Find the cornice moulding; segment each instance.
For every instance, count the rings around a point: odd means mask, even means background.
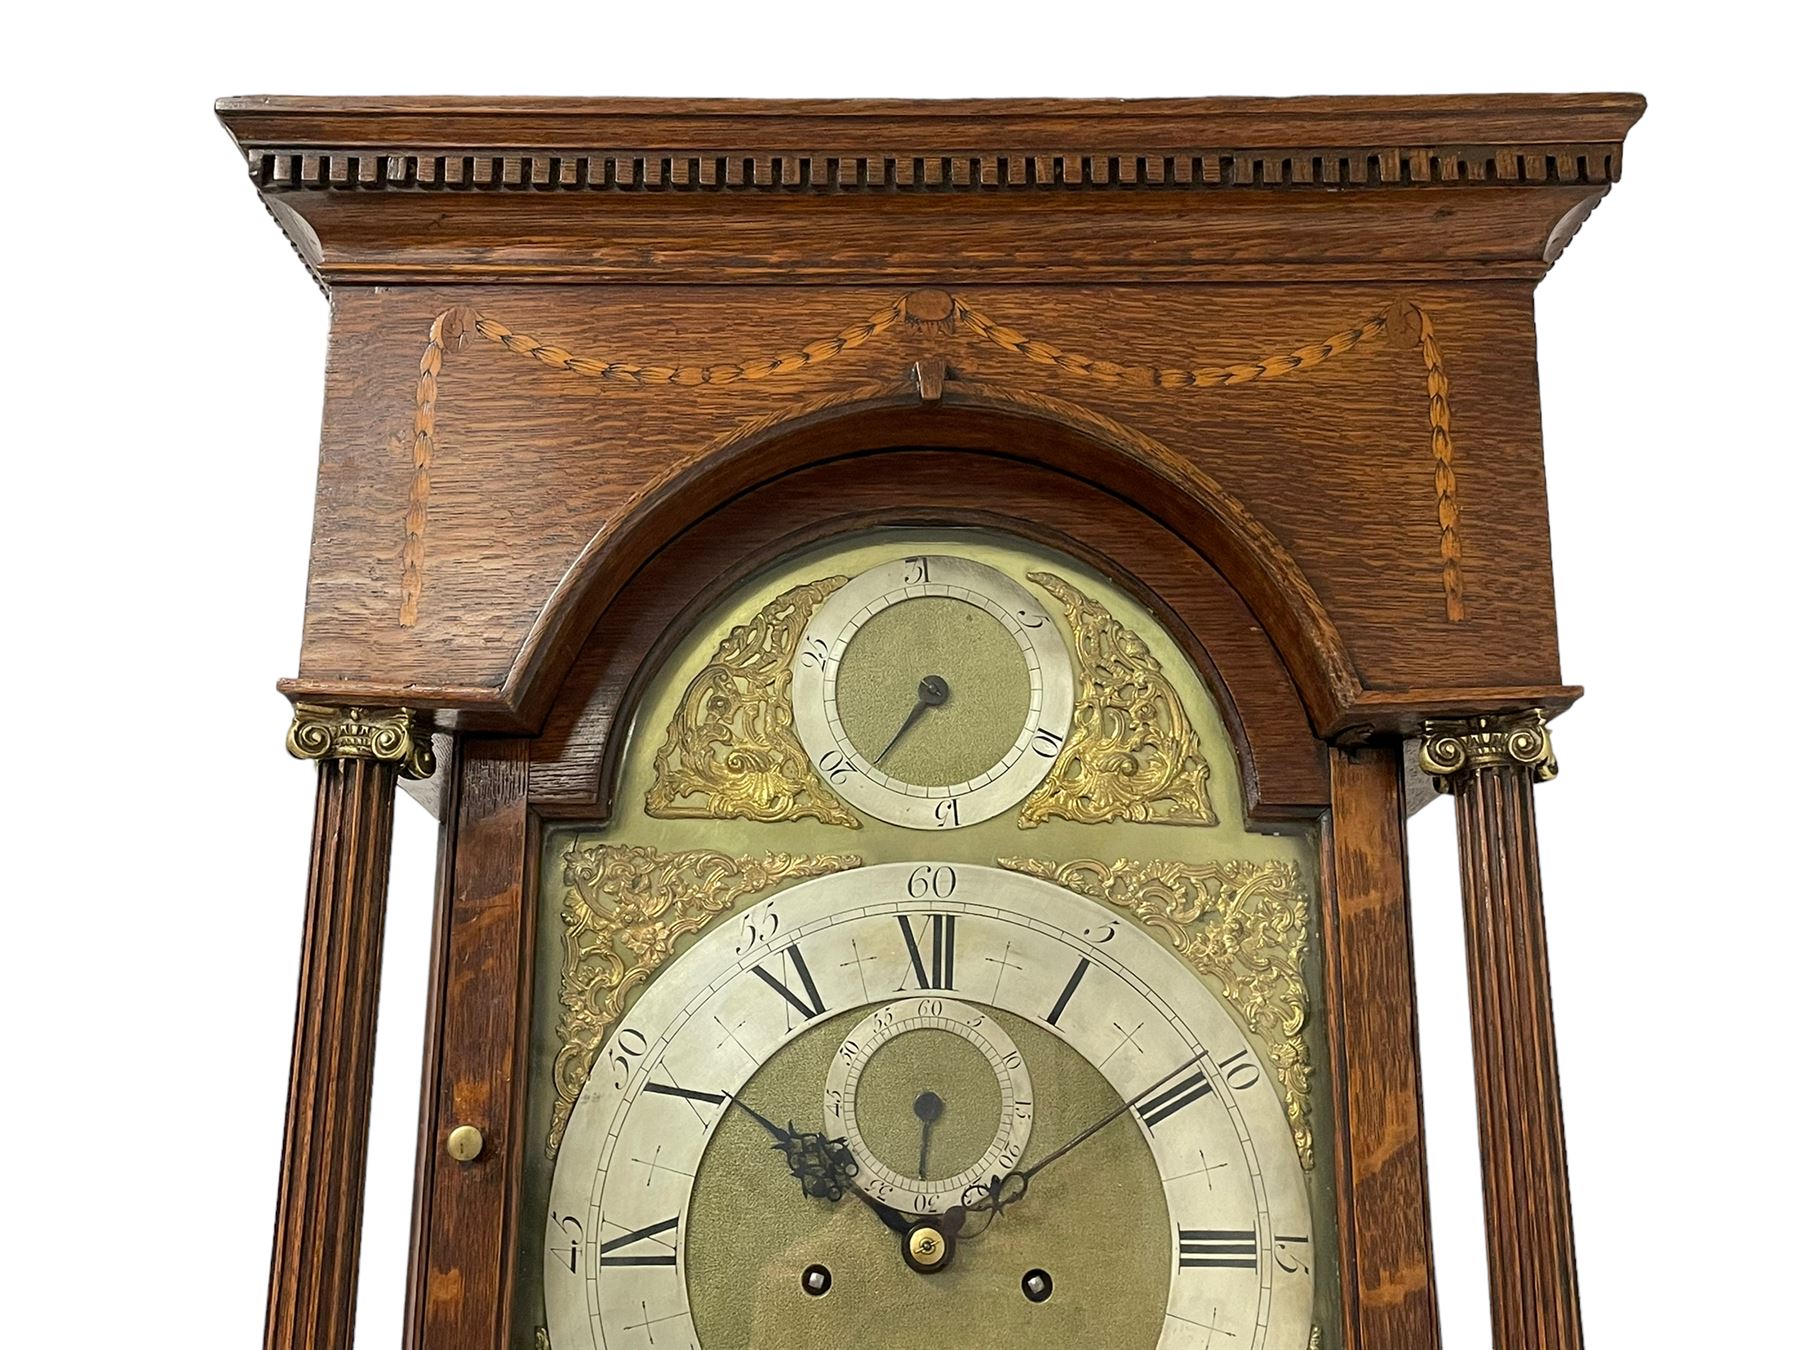
[[[368,144],[384,135],[414,138],[428,128],[447,132],[455,144],[528,145],[654,130],[702,141],[751,129],[767,149],[803,144],[812,130],[873,130],[885,136],[905,128],[941,144],[961,141],[993,145],[1022,136],[1041,146],[1074,133],[1266,145],[1318,141],[1346,144],[1362,141],[1619,141],[1642,113],[1645,101],[1635,94],[1499,94],[1454,96],[1153,99],[1135,100],[783,100],[580,98],[328,98],[261,96],[220,99],[216,109],[240,140],[279,140],[294,134]]]
[[[1643,107],[1634,95],[1425,99],[1164,100],[1111,102],[771,102],[616,100],[225,99],[217,106],[260,185],[287,189],[756,190],[814,191],[1379,186],[1491,182],[1608,184],[1618,179],[1622,138]]]
[[[217,104],[257,187],[309,266],[329,282],[767,279],[876,280],[893,276],[887,258],[904,258],[930,275],[940,264],[965,279],[1014,280],[1003,258],[980,262],[951,249],[937,258],[928,236],[944,213],[981,210],[980,227],[1001,244],[1009,230],[1097,212],[1093,243],[1057,241],[1054,253],[1069,280],[1351,279],[1376,263],[1386,277],[1413,265],[1432,276],[1541,276],[1575,226],[1621,175],[1623,136],[1644,108],[1637,95],[1499,95],[1490,97],[941,102],[235,98]],[[705,205],[685,271],[640,261],[628,238],[650,216],[688,225],[686,202]],[[1368,256],[1342,256],[1311,206],[1351,210]],[[756,247],[707,237],[719,212],[756,224]],[[1371,229],[1360,204],[1399,198],[1418,204]],[[613,256],[594,246],[597,220],[621,246]],[[1025,259],[1017,280],[1046,276],[1042,261]],[[1161,241],[1161,255],[1132,252],[1132,239]],[[1033,220],[999,211],[1031,200]],[[1459,215],[1458,230],[1440,228],[1447,209]]]

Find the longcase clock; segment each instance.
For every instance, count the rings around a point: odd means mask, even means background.
[[[240,98],[218,105],[258,192],[333,305],[313,554],[288,747],[319,764],[319,793],[266,1335],[268,1350],[351,1345],[389,832],[397,784],[438,815],[442,831],[405,1341],[412,1350],[1050,1346],[1235,1350],[1425,1350],[1437,1344],[1404,861],[1406,819],[1437,790],[1454,794],[1460,824],[1495,1345],[1570,1350],[1581,1340],[1531,795],[1555,770],[1547,723],[1578,696],[1558,667],[1536,388],[1532,290],[1618,176],[1635,96],[959,103]]]

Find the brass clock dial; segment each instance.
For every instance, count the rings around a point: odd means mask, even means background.
[[[916,829],[958,828],[978,823],[1016,805],[1047,775],[1068,735],[1074,699],[1070,656],[1058,623],[1031,592],[998,569],[964,557],[924,553],[871,567],[837,590],[810,619],[796,651],[792,690],[795,730],[820,773],[844,800],[881,821]]]
[[[1337,1255],[1328,1172],[1315,1169],[1308,937],[1316,838],[1303,827],[1248,830],[1228,732],[1195,668],[1127,590],[1074,560],[981,530],[881,530],[828,542],[769,565],[695,623],[646,683],[607,823],[551,825],[544,838],[539,955],[536,1109],[546,1131],[520,1226],[530,1247],[516,1332],[560,1350],[943,1350],[947,1347],[1306,1350],[1335,1345]]]
[[[657,1345],[728,1347],[1103,1345],[1119,1350],[1204,1344],[1205,1332],[1244,1350],[1302,1350],[1313,1322],[1310,1206],[1283,1105],[1237,1021],[1165,945],[1091,901],[1037,878],[974,864],[897,862],[804,882],[750,907],[673,959],[609,1037],[573,1113],[554,1173],[543,1261],[550,1336],[558,1350]],[[915,1168],[920,1131],[943,1126]],[[850,1127],[832,1116],[833,1103],[851,1107]]]

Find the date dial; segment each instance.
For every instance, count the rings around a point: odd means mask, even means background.
[[[824,1114],[827,1131],[841,1135],[858,1163],[855,1184],[874,1200],[920,1215],[943,1214],[971,1186],[1010,1172],[1024,1155],[1032,1126],[1033,1095],[1030,1075],[1020,1051],[990,1010],[956,1000],[927,996],[896,1001],[873,1011],[848,1033],[826,1076]]]
[[[918,555],[879,565],[853,578],[821,606],[803,633],[794,664],[793,698],[796,733],[820,772],[845,801],[879,819],[914,829],[956,828],[987,819],[1017,804],[1047,776],[1068,735],[1073,705],[1073,680],[1069,652],[1057,622],[1026,588],[993,567],[951,555]]]

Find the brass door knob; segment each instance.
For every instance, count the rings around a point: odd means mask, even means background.
[[[447,1151],[452,1158],[460,1162],[466,1163],[474,1161],[481,1153],[484,1145],[484,1138],[480,1129],[472,1125],[464,1124],[455,1128],[450,1132],[446,1144]]]

